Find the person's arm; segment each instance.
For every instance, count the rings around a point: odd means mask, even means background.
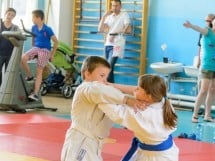
[[[119,84],[113,83],[106,83],[109,85],[113,86],[113,87],[118,89],[124,93],[128,94],[133,95],[134,90],[138,87],[130,85]]]
[[[51,38],[51,39],[53,43],[53,45],[51,53],[50,61],[52,61],[54,56],[55,51],[56,52],[58,45],[58,41],[56,36],[54,34]]]
[[[202,28],[196,25],[191,24],[189,21],[185,21],[185,23],[183,24],[186,28],[190,28],[196,31],[201,33],[202,35],[206,35],[208,33],[208,29],[206,28]]]
[[[201,46],[199,46],[198,51],[198,56],[197,61],[195,65],[197,65],[194,67],[199,68],[201,64],[201,49],[202,51]]]
[[[34,47],[34,42],[35,40],[34,39],[36,38],[32,37],[32,47]]]
[[[129,118],[131,122],[132,114],[132,113],[134,114],[133,110],[129,110],[130,107],[122,105],[110,104],[100,104],[99,103],[98,108],[101,110],[105,113],[107,117],[109,117],[112,121],[121,125],[124,126],[128,127],[127,123],[128,123],[127,121]]]
[[[32,36],[32,47],[34,47],[35,40],[35,36]],[[31,32],[32,33],[34,33],[34,27],[32,25]]]
[[[2,24],[3,22],[1,17],[0,19],[0,31],[1,33]]]
[[[201,47],[199,47],[198,52],[198,57],[196,67],[199,68],[201,64],[200,55],[201,57]]]
[[[111,86],[119,90],[124,93],[129,94],[126,96],[125,94],[124,103],[125,104],[136,109],[145,109],[146,107],[147,105],[148,107],[149,103],[145,101],[141,101],[136,99],[133,97],[134,91],[137,87],[138,86],[127,85],[112,83],[106,83],[106,84]]]
[[[135,109],[139,108],[140,109],[145,109],[145,107],[147,104],[148,103],[138,100],[136,100],[133,96],[122,93],[119,89],[115,88],[112,86],[104,84],[100,82],[92,82],[90,86],[83,91],[87,97],[88,101],[97,104],[101,103],[108,104],[125,104]]]
[[[124,27],[122,31],[123,34],[131,34],[132,32],[131,21],[127,12],[124,12],[123,14],[124,22],[123,20],[124,26]]]
[[[106,18],[107,17],[102,16],[102,17],[98,26],[98,32],[104,33],[105,31],[106,33],[107,27],[107,26],[104,22]]]
[[[140,123],[140,121],[142,125],[141,126],[142,127],[144,123],[147,118],[144,118],[142,114],[140,114],[141,110],[140,111],[134,110],[130,107],[124,105],[108,104],[99,104],[98,107],[100,109],[105,113],[107,117],[108,117],[114,122],[126,127],[131,130],[136,130],[140,128]]]
[[[112,14],[112,12],[111,11],[107,11],[102,17],[99,23],[98,28],[98,32],[106,33],[108,31],[108,27],[106,23],[105,25],[105,21],[108,16]]]
[[[131,34],[132,32],[132,28],[130,24],[126,24],[124,28],[122,33],[125,34]]]
[[[195,65],[196,68],[199,68],[200,67],[200,63],[201,49],[201,42],[202,34],[199,35],[198,46],[199,46],[198,51],[198,57],[197,61]]]

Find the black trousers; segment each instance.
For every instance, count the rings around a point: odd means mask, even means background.
[[[11,56],[0,56],[0,87],[2,83],[2,76],[3,74],[1,73],[6,71],[6,70]],[[4,64],[5,66],[5,71],[2,71],[3,67]]]

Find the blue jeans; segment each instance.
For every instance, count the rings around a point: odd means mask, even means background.
[[[118,57],[112,57],[113,51],[113,46],[105,46],[105,59],[110,63],[111,69],[111,70],[107,79],[108,82],[113,83],[114,83],[114,67],[117,61]]]

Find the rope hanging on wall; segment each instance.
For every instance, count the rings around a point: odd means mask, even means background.
[[[48,0],[48,3],[46,15],[45,18],[46,16],[45,24],[49,23],[48,22],[49,13],[51,5],[51,0]]]

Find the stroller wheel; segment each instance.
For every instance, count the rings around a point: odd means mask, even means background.
[[[42,82],[40,89],[41,95],[44,96],[48,93],[47,84],[48,83]]]
[[[72,85],[65,84],[62,88],[62,93],[65,98],[69,98],[73,96],[74,92],[72,87],[70,86]]]

